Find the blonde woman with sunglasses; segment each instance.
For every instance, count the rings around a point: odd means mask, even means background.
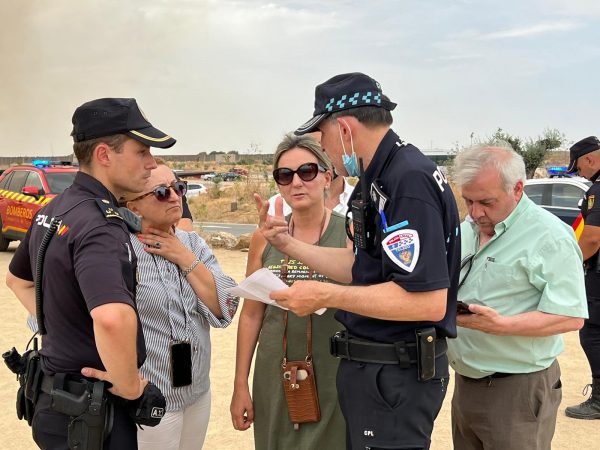
[[[246,299],[239,320],[234,391],[230,408],[234,429],[245,430],[254,425],[255,449],[270,449],[299,448],[306,449],[345,449],[345,423],[338,404],[335,382],[338,361],[329,355],[329,336],[339,330],[339,324],[333,317],[335,311],[330,309],[320,316],[299,317],[291,312],[287,314],[287,332],[285,322],[285,312],[277,307]],[[290,233],[302,241],[326,247],[345,247],[347,241],[344,226],[344,217],[325,208],[325,198],[333,177],[331,163],[314,138],[287,135],[280,144],[275,155],[273,176],[282,196],[293,212],[287,216]],[[283,390],[281,365],[284,357],[283,342],[285,333],[287,360],[304,360],[307,354],[309,319],[312,333],[312,356],[321,416],[317,423],[302,423],[295,428],[288,415],[288,408]],[[310,278],[325,282],[329,280],[317,273],[310,273],[302,262],[290,259],[266,242],[260,233],[253,233],[248,256],[247,276],[265,266],[289,284],[296,280]],[[251,362],[256,349],[252,396],[248,384]],[[282,215],[282,203],[280,198],[276,210]]]
[[[138,279],[136,299],[147,348],[147,358],[140,372],[159,387],[167,399],[167,411],[159,426],[138,431],[138,446],[140,450],[189,450],[202,448],[209,420],[211,399],[209,374],[211,349],[209,327],[223,328],[229,325],[237,308],[237,299],[229,297],[225,290],[236,283],[222,272],[214,256],[204,240],[195,233],[175,228],[182,215],[182,198],[186,192],[186,183],[177,180],[170,168],[157,158],[158,167],[152,171],[148,184],[150,189],[144,194],[126,198],[126,205],[132,212],[141,217],[142,232],[130,236],[138,261]]]

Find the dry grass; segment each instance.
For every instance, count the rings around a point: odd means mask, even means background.
[[[250,172],[250,176],[241,181],[230,183],[222,183],[210,187],[208,195],[200,196],[190,200],[190,208],[195,220],[210,222],[247,223],[257,223],[258,219],[253,194],[258,192],[264,200],[278,191],[270,174],[271,166],[262,164],[247,166],[239,166],[247,168]],[[563,165],[568,163],[568,152],[550,152],[543,166]],[[450,178],[450,184],[456,200],[461,220],[467,215],[467,209],[464,201],[460,195],[460,191]],[[222,165],[195,164],[191,163],[184,165],[186,169],[200,168],[206,170],[226,171],[231,169]],[[232,203],[236,203],[237,210],[232,211]],[[351,184],[355,184],[357,179],[350,179]]]
[[[210,186],[208,194],[195,197],[189,200],[189,206],[195,221],[253,224],[258,223],[258,216],[253,195],[257,193],[265,200],[276,192],[276,188],[274,182],[263,176],[251,176],[242,180],[231,183],[217,183]]]
[[[457,185],[453,183],[451,179],[447,179],[450,185],[456,201],[458,209],[459,217],[461,221],[467,216],[468,210],[464,200],[461,196],[460,190]]]

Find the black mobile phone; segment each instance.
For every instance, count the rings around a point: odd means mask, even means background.
[[[192,383],[192,364],[191,345],[189,341],[175,341],[170,344],[171,367],[172,383],[172,387],[181,387],[189,385]]]
[[[472,314],[474,313],[470,311],[467,304],[461,301],[457,301],[457,314]]]

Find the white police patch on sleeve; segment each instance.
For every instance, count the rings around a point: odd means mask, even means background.
[[[382,246],[385,252],[392,261],[400,268],[408,272],[412,272],[418,261],[420,250],[420,244],[418,232],[415,230],[403,229],[394,232],[386,237],[382,242]]]

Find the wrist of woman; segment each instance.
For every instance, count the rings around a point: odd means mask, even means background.
[[[246,379],[240,379],[242,380],[235,379],[234,382],[234,391],[241,392],[249,391],[249,388],[248,379],[246,376]]]
[[[177,254],[177,259],[173,262],[180,268],[181,272],[190,267],[190,266],[198,257],[189,249],[185,248],[181,253]]]
[[[195,258],[189,265],[185,266],[181,269],[183,277],[187,277],[201,262],[200,258]]]

